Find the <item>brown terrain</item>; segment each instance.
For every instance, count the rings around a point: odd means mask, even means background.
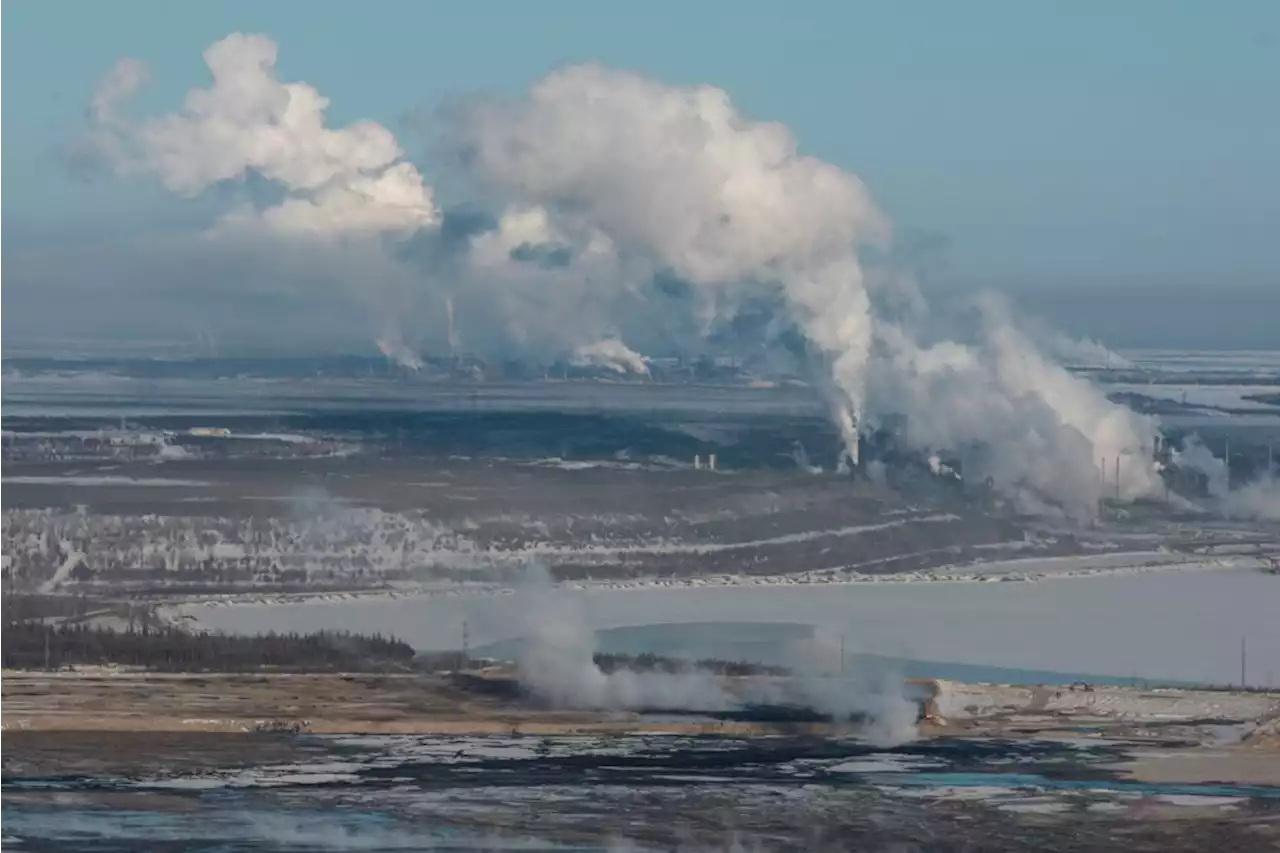
[[[43,777],[182,780],[187,773],[216,781],[268,767],[300,769],[345,760],[326,739],[288,736],[291,731],[387,734],[493,735],[500,744],[508,734],[609,736],[657,732],[736,735],[835,734],[834,727],[781,727],[762,723],[668,722],[633,714],[540,710],[496,689],[463,688],[446,674],[160,673],[109,667],[85,667],[75,671],[4,671],[5,780]],[[743,831],[774,839],[829,839],[820,849],[953,850],[1175,851],[1276,849],[1277,814],[1270,798],[1129,797],[1118,801],[1084,791],[1070,813],[1035,812],[1058,807],[1033,793],[1013,804],[1031,811],[1010,813],[939,790],[926,802],[882,796],[872,787],[820,788],[792,809],[777,809],[751,784],[692,785],[687,789],[648,783],[643,769],[632,770],[637,786],[590,786],[569,769],[563,778],[577,797],[559,810],[546,806],[537,788],[506,788],[502,800],[486,799],[460,782],[479,765],[468,758],[455,770],[447,757],[413,764],[412,747],[393,737],[363,758],[376,784],[376,749],[451,788],[450,797],[476,797],[476,809],[451,810],[454,799],[424,799],[412,801],[439,824],[483,832],[539,833],[569,843],[598,843],[599,830],[621,810],[644,819],[627,824],[660,849],[672,849],[684,836],[718,843]],[[1142,782],[1280,784],[1280,745],[1276,738],[1280,693],[1151,690],[1084,685],[1058,687],[960,684],[938,681],[924,705],[920,733],[945,749],[983,748],[994,739],[1098,738],[1125,745],[1114,766],[1093,769]],[[178,790],[108,790],[53,794],[64,807],[143,809],[200,822],[208,805],[185,794]],[[760,754],[735,770],[749,780],[753,761],[767,761],[768,742],[795,743],[796,738],[759,738]],[[32,790],[7,795],[29,807],[47,807],[49,794]],[[367,810],[365,788],[315,794],[353,800]],[[1228,742],[1214,731],[1233,727],[1245,735]],[[697,767],[696,761],[679,773],[728,772]],[[269,785],[251,794],[273,804]],[[698,748],[692,741],[676,738],[672,749]]]
[[[5,671],[3,678],[3,729],[11,747],[46,742],[40,733],[113,733],[225,733],[300,732],[356,734],[531,735],[618,735],[652,733],[749,735],[849,733],[848,726],[817,723],[778,723],[690,718],[675,720],[628,712],[546,710],[498,691],[464,688],[446,675],[381,673],[160,673],[103,667],[61,672]],[[1026,738],[1091,737],[1120,739],[1136,745],[1131,760],[1116,768],[1133,778],[1153,782],[1223,782],[1280,786],[1280,693],[1141,689],[1122,687],[1039,688],[930,682],[919,731],[921,737]]]
[[[70,672],[6,672],[3,677],[3,726],[6,736],[22,732],[236,732],[299,731],[356,734],[578,734],[663,732],[740,734],[765,733],[769,727],[757,723],[711,720],[691,722],[657,721],[636,713],[545,710],[498,696],[460,688],[445,676],[420,674],[254,673],[173,674],[100,668]],[[817,724],[799,727],[816,732],[833,728]]]

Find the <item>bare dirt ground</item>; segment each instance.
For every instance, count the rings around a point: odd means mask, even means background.
[[[291,732],[383,734],[547,734],[677,732],[692,734],[748,734],[768,732],[768,725],[748,722],[710,720],[689,722],[651,719],[635,713],[548,710],[460,689],[444,676],[410,674],[166,674],[105,669],[96,671],[57,673],[6,672],[2,680],[5,736],[27,732]],[[835,726],[788,724],[787,731],[831,731]]]
[[[535,834],[568,843],[601,844],[602,833],[623,833],[656,849],[741,849],[725,839],[751,838],[761,849],[1153,851],[1276,850],[1280,749],[1273,736],[1280,694],[1102,688],[1079,689],[937,682],[918,741],[889,748],[860,742],[833,727],[671,722],[630,714],[556,712],[462,689],[444,676],[363,674],[165,674],[103,670],[3,673],[6,797],[34,836],[54,831],[68,808],[103,822],[112,809],[154,812],[194,833],[223,819],[221,810],[270,809],[274,826],[292,825],[291,809],[304,807],[352,820],[375,809],[408,826],[446,826],[479,833]],[[982,782],[910,781],[922,762],[935,775]],[[292,736],[292,726],[327,737]],[[62,786],[53,793],[38,787],[52,779]],[[1214,786],[1236,786],[1219,796]]]
[[[414,674],[350,674],[244,673],[166,674],[101,668],[74,672],[6,672],[3,677],[3,728],[11,744],[43,732],[184,733],[305,732],[358,734],[630,734],[657,733],[746,735],[848,733],[848,727],[817,723],[810,724],[658,718],[635,713],[547,710],[516,700],[463,689],[446,676]],[[970,685],[942,681],[924,683],[933,694],[918,732],[923,737],[1030,739],[1090,738],[1134,743],[1138,751],[1116,768],[1135,779],[1156,782],[1216,782],[1280,786],[1280,744],[1272,733],[1280,717],[1280,693],[1093,687],[1088,688]]]
[[[35,776],[66,774],[85,776],[102,775],[144,776],[168,772],[205,771],[223,768],[298,761],[324,753],[297,739],[247,736],[242,733],[201,733],[173,732],[153,729],[130,731],[93,731],[7,730],[4,735],[7,747],[4,758],[4,772]]]

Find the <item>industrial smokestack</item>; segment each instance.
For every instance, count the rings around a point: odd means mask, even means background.
[[[742,115],[726,92],[708,85],[678,86],[593,63],[560,67],[535,82],[518,98],[480,97],[451,112],[446,136],[464,156],[468,179],[501,207],[497,227],[460,240],[445,277],[407,270],[385,243],[411,235],[439,236],[442,218],[429,188],[388,129],[370,121],[326,127],[326,99],[309,85],[276,77],[276,44],[266,37],[236,33],[211,46],[205,55],[213,81],[190,92],[181,108],[165,116],[133,122],[115,108],[142,82],[141,66],[125,62],[101,85],[93,104],[98,142],[122,173],[150,173],[175,194],[191,195],[253,174],[276,184],[281,200],[229,213],[209,235],[303,243],[364,271],[366,256],[384,261],[375,284],[360,284],[390,355],[413,364],[398,326],[404,316],[399,295],[423,282],[457,281],[456,325],[442,329],[452,346],[463,337],[535,357],[569,352],[633,376],[649,372],[643,356],[621,341],[622,331],[687,328],[690,337],[722,332],[747,302],[765,297],[778,306],[778,319],[802,335],[841,441],[840,469],[860,469],[860,426],[888,413],[906,416],[905,447],[946,452],[977,446],[991,449],[968,472],[1038,511],[1056,509],[1081,521],[1093,516],[1112,484],[1089,473],[1087,461],[1124,454],[1132,461],[1116,474],[1120,499],[1157,494],[1160,484],[1152,454],[1157,422],[1110,401],[1099,389],[1046,354],[1002,302],[986,298],[977,303],[981,322],[965,340],[922,338],[925,302],[908,278],[863,269],[860,247],[887,248],[890,226],[858,176],[807,155],[786,126]],[[681,280],[687,298],[650,300],[647,289],[659,273]],[[912,306],[889,314],[871,301],[871,276],[886,304]]]

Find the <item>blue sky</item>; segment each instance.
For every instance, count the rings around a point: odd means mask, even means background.
[[[932,285],[947,288],[990,286],[1050,294],[1070,310],[1072,292],[1202,292],[1207,287],[1270,297],[1280,287],[1280,2],[1241,0],[1226,4],[1171,0],[1048,2],[764,2],[526,3],[148,2],[105,3],[14,0],[3,5],[3,213],[6,248],[122,230],[140,231],[206,215],[200,203],[176,201],[151,188],[73,174],[61,153],[83,128],[85,106],[96,80],[122,55],[146,60],[154,75],[141,106],[171,108],[188,88],[206,81],[200,50],[233,30],[266,32],[280,44],[280,77],[307,81],[331,98],[331,124],[367,117],[386,123],[414,150],[408,117],[426,117],[443,98],[479,90],[517,91],[558,62],[597,59],[680,83],[708,82],[726,88],[744,113],[789,124],[806,151],[860,174],[899,228],[943,247],[931,268]]]

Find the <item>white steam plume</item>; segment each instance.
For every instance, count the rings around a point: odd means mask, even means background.
[[[478,350],[512,348],[527,357],[597,354],[616,337],[650,352],[653,340],[722,329],[751,304],[778,306],[769,328],[802,332],[848,456],[856,462],[859,430],[889,414],[907,415],[906,442],[917,450],[961,456],[966,480],[986,478],[1031,509],[1053,508],[1083,520],[1094,513],[1100,497],[1114,488],[1097,476],[1100,460],[1121,457],[1121,495],[1129,498],[1160,493],[1152,456],[1156,423],[1129,412],[1048,357],[997,302],[984,305],[982,329],[969,341],[923,336],[915,326],[929,314],[922,298],[900,275],[864,275],[858,248],[886,241],[889,228],[860,179],[836,166],[801,154],[787,127],[742,117],[720,88],[669,86],[634,73],[589,64],[561,68],[537,80],[521,98],[479,100],[457,113],[454,133],[470,175],[500,210],[495,226],[459,239],[442,294],[455,322],[437,324],[455,344],[463,335]],[[154,174],[172,191],[188,195],[254,173],[273,182],[284,198],[263,208],[229,213],[217,234],[253,223],[256,232],[340,246],[343,258],[325,255],[326,273],[348,279],[371,310],[382,349],[403,364],[417,364],[401,328],[415,288],[438,283],[435,269],[414,272],[385,252],[384,240],[436,227],[442,220],[429,189],[386,127],[367,121],[332,130],[324,125],[325,99],[305,83],[281,83],[275,76],[276,45],[264,36],[233,34],[205,51],[214,83],[191,92],[179,112],[137,123],[122,118],[116,107],[145,77],[135,61],[116,66],[92,100],[101,146],[121,170]],[[650,285],[658,273],[681,281],[681,296],[658,296]],[[635,370],[644,363],[632,355],[609,362]],[[886,312],[895,304],[909,308],[893,319]]]
[[[863,378],[872,340],[870,306],[856,252],[859,243],[885,238],[887,225],[859,179],[830,164],[797,153],[796,141],[784,125],[747,120],[734,109],[725,91],[712,87],[671,87],[629,72],[588,64],[559,69],[536,82],[522,100],[483,102],[467,113],[463,133],[471,163],[486,184],[524,204],[544,207],[569,232],[602,234],[623,251],[634,252],[694,285],[703,311],[730,309],[751,289],[768,288],[780,292],[811,344],[828,361],[835,406],[848,451],[857,454],[855,426],[863,405]]]
[[[1267,476],[1248,482],[1239,488],[1233,489],[1221,496],[1217,509],[1223,515],[1232,518],[1273,521],[1280,521],[1280,481],[1273,476]]]
[[[589,366],[600,367],[624,374],[648,375],[650,371],[645,357],[631,349],[622,341],[616,338],[606,338],[589,344],[585,344],[575,349],[571,361],[576,366]]]
[[[95,87],[90,103],[91,115],[97,124],[108,127],[119,127],[121,122],[118,111],[122,103],[134,95],[148,79],[149,72],[145,62],[132,58],[122,58],[115,64]]]
[[[548,210],[536,205],[513,202],[505,206],[493,229],[472,235],[465,245],[466,256],[453,272],[463,285],[451,294],[458,316],[466,315],[468,343],[512,345],[521,356],[550,362],[572,353],[573,349],[617,332],[618,318],[637,316],[634,285],[653,271],[648,266],[630,271],[610,240],[597,231],[573,228],[570,223],[554,222]]]
[[[1270,470],[1260,477],[1236,488],[1232,488],[1225,459],[1218,457],[1196,437],[1187,438],[1173,453],[1173,462],[1180,467],[1196,471],[1203,475],[1214,510],[1225,517],[1232,518],[1273,521],[1280,521],[1280,482]]]
[[[586,64],[557,70],[533,85],[523,100],[480,103],[463,123],[469,160],[487,186],[545,212],[548,227],[561,233],[602,233],[623,254],[640,256],[694,284],[703,309],[730,315],[745,298],[768,290],[780,295],[792,319],[828,366],[824,381],[849,458],[857,459],[857,434],[868,415],[906,414],[909,444],[923,450],[971,450],[968,470],[1035,509],[1056,507],[1081,520],[1092,516],[1105,489],[1097,473],[1100,459],[1122,456],[1121,494],[1130,498],[1159,491],[1152,455],[1156,424],[1108,401],[1097,389],[1042,354],[994,299],[983,305],[983,327],[978,342],[920,344],[910,329],[875,317],[856,251],[860,243],[883,239],[887,228],[860,180],[832,165],[798,154],[794,138],[783,126],[752,121],[738,114],[723,91],[709,87],[670,87],[631,73]]]
[[[556,707],[590,709],[671,709],[717,711],[731,707],[730,699],[713,676],[706,673],[635,672],[621,669],[607,674],[594,663],[595,638],[582,607],[582,599],[568,591],[556,588],[544,567],[531,565],[507,615],[509,629],[517,630],[522,638],[517,658],[522,683],[535,694]]]
[[[906,441],[915,448],[956,452],[960,456],[965,479],[981,481],[990,478],[998,490],[1021,501],[1026,511],[1063,511],[1080,521],[1094,516],[1100,498],[1114,493],[1115,481],[1102,482],[1100,467],[1104,458],[1109,472],[1120,458],[1120,494],[1125,500],[1159,493],[1161,484],[1153,462],[1156,421],[1109,401],[1097,387],[1042,354],[1013,323],[1002,302],[990,298],[980,303],[982,326],[973,344],[948,340],[922,346],[903,328],[883,321],[877,326],[878,356],[871,372],[872,401],[876,411],[906,415]]]
[[[878,745],[891,746],[914,740],[918,735],[918,705],[905,696],[906,684],[901,671],[887,665],[874,665],[861,658],[847,660],[840,636],[818,630],[810,641],[793,644],[788,650],[787,665],[792,674],[788,687],[791,701],[838,720],[859,716],[865,718],[866,724],[860,731],[861,736]]]
[[[1018,317],[1018,325],[1049,354],[1070,367],[1120,369],[1133,367],[1133,362],[1107,347],[1100,341],[1090,338],[1073,338],[1049,326],[1038,318]]]
[[[229,216],[227,224],[262,223],[284,232],[331,235],[358,232],[407,232],[439,222],[431,191],[413,165],[403,160],[403,153],[392,133],[376,122],[362,121],[335,130],[324,126],[328,100],[306,83],[283,83],[275,75],[277,45],[267,36],[235,33],[210,46],[203,55],[213,79],[209,87],[190,90],[178,112],[133,123],[121,119],[116,109],[145,79],[145,67],[136,59],[122,59],[100,84],[91,103],[101,129],[115,133],[114,164],[119,170],[152,173],[172,192],[192,197],[219,183],[241,179],[252,171],[277,184],[286,192],[284,200],[260,211],[240,211]]]
[[[376,342],[380,351],[390,360],[396,364],[407,369],[416,371],[421,369],[424,363],[420,357],[399,338],[398,334],[390,333],[378,338]]]
[[[170,191],[193,197],[219,184],[257,176],[271,182],[283,195],[277,202],[258,207],[245,205],[225,213],[206,237],[231,238],[254,245],[271,236],[307,241],[306,255],[328,275],[338,277],[368,309],[384,354],[403,366],[421,365],[402,340],[401,317],[409,300],[404,270],[392,260],[383,242],[439,225],[440,217],[430,189],[389,130],[374,121],[359,121],[338,129],[325,126],[326,98],[305,82],[281,82],[275,74],[277,44],[264,35],[234,33],[206,48],[203,57],[213,77],[210,86],[189,90],[180,109],[170,114],[131,122],[119,109],[146,79],[146,67],[136,59],[122,59],[100,83],[90,103],[96,124],[91,141],[119,173],[153,175]]]
[[[515,596],[500,607],[505,630],[520,632],[517,660],[522,685],[554,707],[602,710],[668,710],[713,712],[764,704],[799,706],[841,721],[858,714],[867,720],[860,733],[877,744],[898,744],[915,738],[917,706],[904,697],[902,679],[898,674],[862,672],[848,675],[841,671],[831,643],[817,642],[791,649],[792,677],[781,679],[747,677],[734,680],[733,686],[707,672],[632,671],[621,669],[605,674],[594,662],[595,639],[580,595],[555,586],[545,568],[531,564]]]
[[[1134,363],[1092,338],[1074,339],[1060,333],[1050,331],[1042,344],[1048,352],[1072,367],[1121,369],[1132,367]]]

